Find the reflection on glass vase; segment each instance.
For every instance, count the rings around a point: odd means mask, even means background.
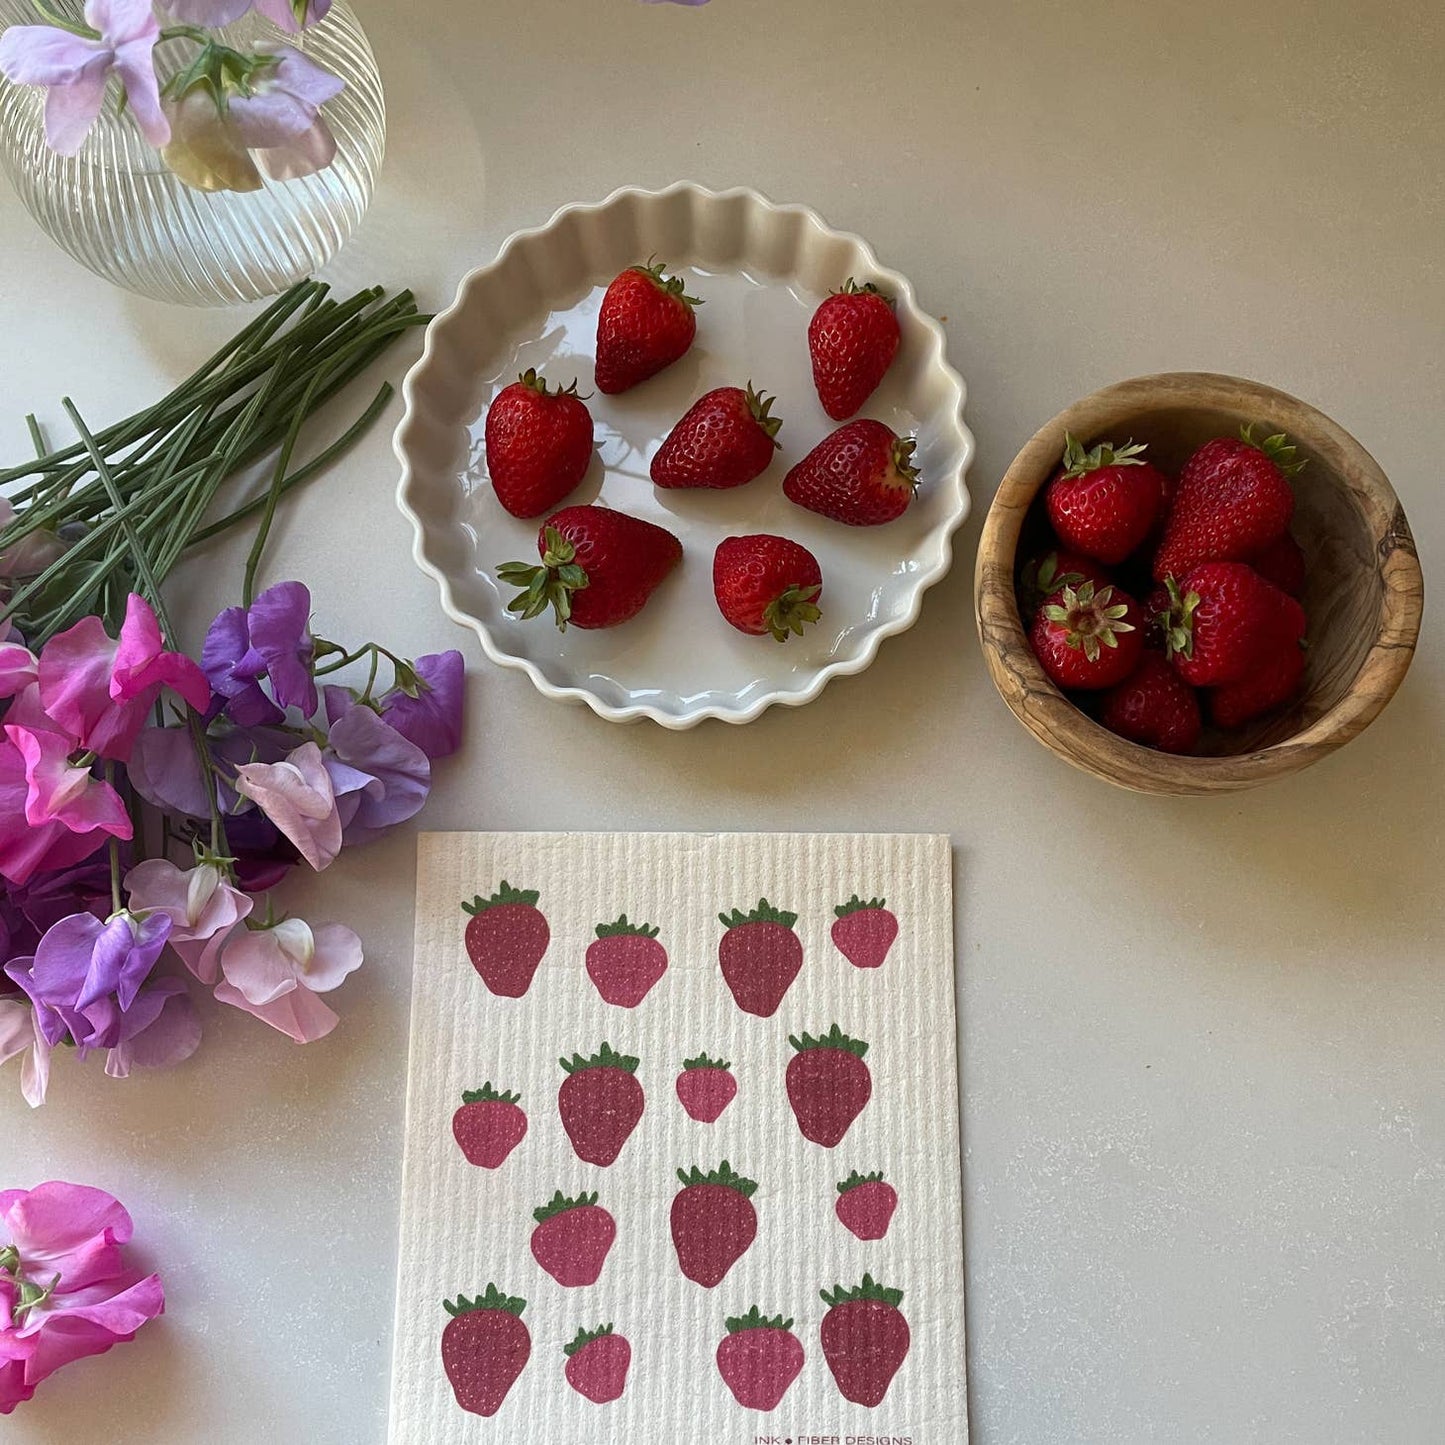
[[[112,79],[100,118],[76,155],[59,156],[45,144],[43,88],[0,82],[0,161],[22,201],[47,233],[80,263],[117,285],[156,299],[192,305],[228,305],[272,295],[320,268],[352,235],[369,204],[384,152],[385,112],[380,78],[370,45],[350,5],[337,0],[324,20],[297,36],[284,35],[269,21],[253,13],[221,33],[226,41],[243,47],[270,40],[295,46],[346,84],[322,110],[338,145],[333,163],[315,174],[285,181],[265,180],[255,192],[205,191],[189,187],[170,171],[142,135]],[[186,65],[197,49],[189,40],[165,40],[154,52],[160,80]],[[0,0],[0,31],[13,24],[43,23],[30,0]],[[52,12],[79,21],[81,0],[50,0]]]

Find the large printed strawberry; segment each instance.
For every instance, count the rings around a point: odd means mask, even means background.
[[[726,931],[719,942],[719,961],[724,978],[739,1008],[760,1017],[772,1016],[800,970],[804,957],[801,943],[793,929],[797,914],[776,909],[763,897],[747,915],[736,909],[718,916]]]
[[[643,923],[630,923],[625,913],[615,922],[599,924],[595,927],[596,940],[587,947],[586,970],[604,1001],[617,1006],[635,1008],[666,971],[668,960],[666,950],[657,940],[659,928]]]
[[[559,1189],[550,1202],[533,1211],[537,1224],[531,1235],[531,1251],[538,1264],[563,1287],[591,1286],[597,1281],[616,1235],[616,1225],[611,1213],[598,1205],[596,1191],[566,1198]]]
[[[860,1285],[848,1290],[839,1284],[833,1291],[821,1291],[822,1301],[830,1306],[822,1322],[820,1334],[824,1355],[841,1395],[851,1402],[872,1407],[882,1402],[910,1347],[910,1330],[899,1308],[904,1292],[879,1285],[866,1273]]]
[[[517,998],[525,995],[551,938],[548,923],[536,906],[539,896],[537,890],[518,890],[503,880],[498,890],[488,900],[477,896],[472,903],[461,905],[470,918],[465,931],[465,946],[474,967],[492,994]]]
[[[848,902],[835,908],[836,920],[830,929],[834,944],[852,964],[861,969],[873,969],[881,966],[898,934],[898,923],[895,916],[886,906],[886,899],[879,897],[864,901],[855,893]]]
[[[685,1111],[695,1120],[706,1123],[714,1123],[736,1096],[737,1084],[728,1061],[711,1058],[705,1053],[684,1061],[682,1072],[678,1075],[675,1086],[678,1097]]]
[[[592,1329],[579,1328],[578,1334],[563,1350],[568,1360],[563,1371],[568,1384],[581,1395],[597,1404],[608,1403],[620,1397],[624,1391],[632,1353],[629,1341],[623,1336],[615,1333],[612,1323],[608,1323]]]
[[[848,1037],[835,1022],[828,1033],[816,1038],[805,1032],[801,1037],[788,1036],[795,1053],[786,1070],[786,1091],[803,1137],[828,1148],[836,1147],[871,1097],[872,1085],[870,1072],[863,1058],[868,1049],[867,1043]]]
[[[801,1370],[804,1362],[804,1348],[792,1332],[793,1320],[779,1315],[767,1319],[754,1304],[745,1316],[726,1318],[727,1333],[719,1345],[716,1360],[720,1375],[740,1405],[763,1412],[775,1409]]]
[[[859,1239],[869,1241],[884,1238],[898,1203],[896,1191],[884,1179],[881,1170],[862,1175],[854,1169],[847,1179],[837,1184],[838,1196],[835,1211],[840,1222]]]
[[[671,1205],[671,1232],[681,1271],[688,1279],[713,1289],[751,1245],[757,1232],[757,1216],[750,1199],[758,1184],[737,1174],[724,1159],[718,1168],[705,1174],[697,1167],[676,1171],[683,1186]]]
[[[464,1155],[471,1164],[488,1169],[497,1169],[527,1133],[527,1117],[519,1107],[520,1095],[511,1091],[499,1092],[487,1081],[480,1090],[464,1091],[462,1105],[455,1111],[452,1121],[453,1134]]]
[[[441,1354],[444,1368],[461,1409],[484,1416],[494,1416],[530,1358],[531,1336],[521,1318],[526,1300],[507,1296],[489,1283],[484,1294],[471,1301],[460,1295],[455,1304],[444,1300],[444,1307],[451,1318],[441,1336]]]
[[[613,1163],[641,1117],[644,1107],[644,1092],[634,1075],[639,1063],[638,1057],[619,1055],[604,1041],[599,1050],[588,1058],[575,1053],[570,1061],[564,1058],[558,1061],[568,1076],[559,1088],[558,1103],[562,1124],[578,1156],[587,1162],[607,1167]]]

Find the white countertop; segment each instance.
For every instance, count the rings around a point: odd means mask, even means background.
[[[1056,762],[1016,724],[985,677],[971,616],[971,555],[988,498],[1017,446],[1061,405],[1108,381],[1159,369],[1216,369],[1260,378],[1315,403],[1357,435],[1396,483],[1428,572],[1445,553],[1443,180],[1445,19],[1424,0],[1380,8],[1306,3],[1006,0],[717,0],[698,10],[626,0],[434,0],[363,8],[389,87],[391,147],[372,215],[331,272],[338,285],[409,284],[434,306],[512,230],[628,182],[748,183],[864,234],[946,322],[980,445],[958,567],[868,672],[744,729],[619,727],[544,700],[444,620],[392,500],[391,417],[346,464],[287,508],[268,570],[312,585],[319,629],[415,653],[462,645],[472,666],[467,749],[441,771],[425,823],[432,828],[914,829],[952,833],[957,848],[970,1390],[980,1444],[1438,1441],[1445,1360],[1445,983],[1440,880],[1445,648],[1428,632],[1403,691],[1364,737],[1302,775],[1247,795],[1171,802],[1117,792]],[[384,1440],[408,1007],[412,839],[401,836],[350,855],[295,897],[303,914],[346,919],[368,940],[369,964],[341,990],[342,1028],[304,1051],[239,1014],[209,1009],[203,1051],[180,1071],[116,1082],[62,1060],[47,1107],[32,1115],[0,1075],[0,1187],[60,1177],[106,1185],[127,1203],[168,1288],[169,1312],[129,1346],[64,1372],[0,1428],[6,1441],[135,1445],[367,1445]],[[109,290],[52,247],[10,197],[0,208],[0,457],[24,454],[26,409],[59,426],[64,391],[98,422],[151,401],[239,323],[236,314],[179,312]],[[240,542],[181,584],[196,634],[239,579]]]

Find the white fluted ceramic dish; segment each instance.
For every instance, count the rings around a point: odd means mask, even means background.
[[[883,639],[914,624],[925,591],[949,571],[952,536],[970,509],[965,477],[975,446],[962,417],[965,383],[947,362],[942,328],[919,309],[907,279],[881,265],[863,239],[833,230],[807,207],[776,205],[751,189],[716,193],[684,182],[657,193],[624,188],[597,205],[564,207],[545,226],[511,236],[493,262],[467,275],[452,306],[430,324],[423,355],[405,381],[406,410],[394,441],[403,469],[397,500],[417,531],[413,555],[439,585],[446,613],[475,630],[488,658],[526,673],[546,697],[585,704],[610,721],[649,719],[678,730],[711,718],[748,723],[773,704],[796,706],[815,699],[831,677],[866,669]],[[582,485],[563,505],[597,502],[666,526],[683,540],[685,559],[636,619],[615,629],[559,631],[545,619],[521,622],[505,610],[513,590],[496,580],[496,565],[515,558],[535,562],[538,523],[514,520],[496,502],[486,475],[482,432],[486,408],[495,392],[530,366],[562,385],[576,377],[594,418],[599,451]],[[805,330],[818,302],[851,275],[895,296],[903,339],[894,366],[862,413],[918,437],[919,495],[901,519],[877,528],[848,528],[797,508],[780,493],[784,472],[833,428],[812,387]],[[748,486],[727,492],[657,491],[649,480],[649,461],[674,423],[707,389],[749,382],[777,396],[781,449],[768,472]],[[682,361],[622,396],[604,397],[593,385],[596,315],[604,289],[615,273],[652,255],[686,277],[689,293],[700,297],[697,341]],[[795,538],[817,554],[824,574],[823,619],[806,636],[781,643],[740,634],[725,623],[712,600],[711,567],[715,545],[728,535],[772,531]]]

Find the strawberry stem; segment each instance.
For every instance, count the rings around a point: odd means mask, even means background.
[[[482,1310],[500,1310],[520,1317],[526,1306],[525,1298],[509,1297],[490,1282],[486,1287],[485,1294],[470,1300],[464,1295],[459,1294],[455,1305],[444,1299],[442,1307],[454,1318],[466,1313]]]
[[[737,1317],[729,1317],[724,1320],[728,1333],[738,1333],[749,1329],[760,1328],[783,1330],[791,1330],[794,1320],[790,1317],[786,1318],[780,1314],[772,1317],[764,1317],[757,1306],[753,1305],[745,1315]]]
[[[1106,467],[1143,465],[1142,455],[1148,444],[1135,444],[1131,440],[1122,447],[1116,447],[1110,442],[1100,442],[1087,452],[1079,441],[1066,431],[1063,458],[1063,479],[1072,479]]]
[[[886,905],[886,899],[881,897],[872,898],[864,901],[855,892],[846,903],[835,907],[834,912],[839,919],[860,911],[883,910]]]
[[[699,1069],[722,1070],[726,1071],[731,1068],[730,1062],[722,1059],[712,1059],[705,1052],[694,1058],[685,1059],[683,1063],[683,1071],[689,1071]]]
[[[560,1189],[555,1192],[551,1201],[533,1211],[533,1217],[539,1223],[572,1209],[595,1206],[599,1197],[597,1192],[585,1192],[575,1197],[566,1197]]]
[[[599,924],[595,929],[595,933],[598,938],[621,936],[636,936],[656,938],[661,930],[657,927],[644,923],[629,923],[625,911],[616,922]]]
[[[746,914],[735,908],[731,914],[721,913],[718,916],[725,928],[732,928],[755,922],[774,922],[790,928],[796,923],[797,913],[777,909],[763,896],[755,908]]]
[[[476,916],[490,907],[513,904],[536,905],[540,896],[538,890],[520,890],[513,887],[503,878],[498,889],[488,898],[475,897],[470,905],[463,901],[462,908],[469,916]]]
[[[1093,581],[1086,581],[1077,590],[1067,586],[1062,589],[1059,602],[1044,606],[1043,615],[1048,621],[1065,628],[1064,642],[1069,648],[1082,651],[1090,662],[1097,661],[1102,646],[1118,647],[1118,634],[1134,631],[1134,625],[1122,620],[1128,613],[1128,604],[1111,602],[1115,590],[1107,585],[1096,593]]]
[[[531,620],[552,608],[558,630],[565,631],[572,612],[572,594],[589,586],[588,574],[575,560],[575,545],[550,525],[544,528],[544,547],[540,565],[512,562],[502,564],[495,570],[500,581],[523,589],[507,603],[507,611],[518,614],[520,620]]]
[[[570,1061],[563,1057],[559,1062],[564,1071],[570,1074],[593,1068],[615,1068],[634,1074],[640,1062],[639,1057],[619,1055],[605,1040],[596,1053],[586,1058],[575,1052]]]
[[[850,1289],[838,1284],[832,1292],[825,1290],[820,1292],[822,1300],[831,1307],[863,1299],[877,1300],[897,1308],[903,1299],[903,1290],[881,1286],[866,1272],[860,1284]]]
[[[770,415],[770,409],[777,398],[755,390],[749,379],[746,388],[746,401],[753,419],[773,441],[775,448],[780,448],[780,444],[775,440],[782,423],[782,418]]]
[[[749,1199],[757,1189],[757,1183],[736,1173],[724,1159],[717,1168],[705,1174],[695,1164],[690,1171],[678,1168],[677,1176],[685,1188],[700,1185],[721,1185],[735,1190]]]
[[[590,1330],[580,1327],[576,1336],[569,1344],[563,1346],[563,1353],[570,1358],[596,1339],[612,1335],[614,1331],[613,1323],[606,1323]]]
[[[565,389],[560,386],[550,390],[547,383],[534,368],[529,368],[517,377],[520,384],[544,397],[565,395],[578,396],[578,382],[576,378]]]
[[[462,1096],[464,1104],[495,1102],[510,1104],[519,1104],[521,1096],[515,1091],[498,1092],[488,1080],[479,1090],[464,1090]]]
[[[839,1026],[835,1021],[828,1033],[815,1037],[805,1032],[799,1038],[789,1034],[789,1042],[796,1051],[801,1052],[818,1049],[834,1049],[849,1052],[861,1059],[866,1055],[869,1045],[865,1042],[849,1037],[841,1031]]]
[[[861,1174],[855,1169],[850,1174],[847,1179],[837,1184],[837,1191],[841,1196],[865,1184],[871,1183],[882,1182],[884,1178],[883,1171],[874,1171],[867,1174]]]

